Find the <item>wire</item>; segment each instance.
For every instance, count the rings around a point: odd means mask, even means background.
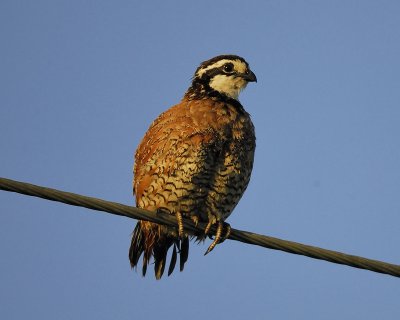
[[[175,216],[160,212],[157,213],[134,207],[91,197],[84,196],[73,193],[67,192],[3,178],[0,178],[0,190],[9,191],[72,205],[110,213],[117,215],[140,220],[145,220],[170,226],[177,227],[177,222]],[[271,249],[284,251],[289,253],[301,255],[330,262],[390,275],[400,278],[400,265],[397,265],[325,249],[272,237],[235,229],[232,228],[229,239],[260,246]],[[197,226],[189,219],[183,219],[183,223],[185,230],[192,233],[204,231],[206,224],[199,223]],[[216,228],[212,226],[211,231],[215,234]]]

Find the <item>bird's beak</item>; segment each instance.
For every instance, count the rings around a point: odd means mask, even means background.
[[[242,74],[241,77],[248,82],[257,82],[257,78],[255,74],[249,69],[246,73]]]

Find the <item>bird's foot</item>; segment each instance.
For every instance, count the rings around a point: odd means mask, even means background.
[[[231,231],[231,226],[227,223],[222,221],[218,221],[217,224],[217,228],[215,236],[213,241],[210,245],[205,253],[206,256],[209,253],[214,249],[216,245],[223,242],[228,238],[229,238]],[[205,230],[205,234],[209,234],[208,233],[213,223],[209,222]]]

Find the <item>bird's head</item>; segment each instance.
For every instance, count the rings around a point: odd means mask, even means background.
[[[250,69],[248,63],[241,57],[234,55],[220,55],[204,62],[200,64],[195,73],[193,78],[192,87],[188,90],[191,94],[203,96],[213,91],[233,99],[237,100],[240,92],[247,86],[248,82],[257,82],[257,79],[255,75]]]

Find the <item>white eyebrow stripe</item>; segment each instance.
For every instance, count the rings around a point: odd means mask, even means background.
[[[207,71],[213,69],[218,68],[222,66],[227,63],[231,63],[234,65],[234,69],[239,72],[242,73],[243,73],[246,71],[247,67],[245,63],[240,60],[236,59],[236,60],[223,59],[219,61],[218,61],[215,63],[210,65],[205,68],[200,69],[196,74],[196,76],[200,77]]]

